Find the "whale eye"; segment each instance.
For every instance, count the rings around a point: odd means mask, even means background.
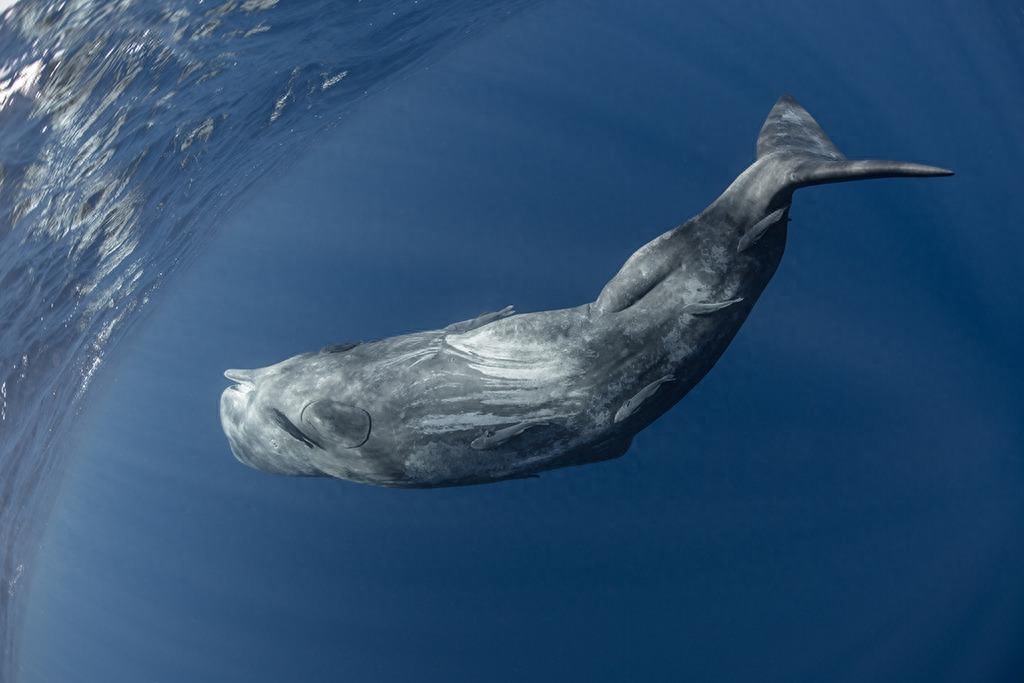
[[[320,436],[333,441],[345,448],[355,448],[362,445],[368,440],[371,429],[371,419],[369,413],[360,408],[332,400],[326,399],[307,404],[302,410],[301,421],[317,432]]]

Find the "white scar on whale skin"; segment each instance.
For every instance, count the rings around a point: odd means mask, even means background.
[[[549,383],[554,380],[567,379],[579,373],[579,367],[560,349],[558,344],[545,340],[516,335],[511,339],[504,335],[495,334],[488,330],[480,330],[470,334],[448,335],[444,340],[447,347],[465,358],[469,367],[485,376],[502,380]]]
[[[221,393],[220,418],[232,452],[239,461],[269,473],[334,477],[389,487],[441,487],[528,478],[550,469],[611,459],[625,454],[633,437],[688,393],[713,366],[735,336],[780,263],[788,234],[789,209],[797,190],[818,184],[885,177],[951,175],[945,169],[904,162],[846,159],[807,111],[786,95],[774,105],[758,135],[755,160],[703,211],[637,249],[593,300],[571,308],[520,314],[507,307],[437,329],[367,342],[327,346],[320,353],[302,354],[260,370],[230,370],[226,376],[236,384]]]

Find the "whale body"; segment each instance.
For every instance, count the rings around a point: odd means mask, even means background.
[[[227,370],[224,375],[235,383],[223,392],[220,402],[221,423],[235,457],[245,464],[270,473],[332,477],[391,487],[434,487],[482,483],[534,476],[543,470],[610,459],[626,453],[634,435],[665,413],[704,377],[728,346],[777,268],[784,250],[790,204],[795,190],[817,184],[883,177],[952,175],[947,169],[904,162],[846,159],[799,103],[785,95],[773,107],[758,136],[756,160],[704,211],[635,251],[593,302],[566,309],[517,314],[510,307],[438,329],[367,342],[335,345],[256,370]]]

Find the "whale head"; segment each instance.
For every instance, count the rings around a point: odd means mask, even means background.
[[[234,383],[222,392],[220,400],[220,415],[222,426],[234,455],[242,463],[264,472],[302,476],[342,475],[346,478],[358,479],[373,476],[360,449],[368,441],[372,428],[372,419],[368,411],[359,405],[356,396],[350,396],[334,384],[326,386],[322,379],[325,375],[324,361],[315,354],[304,354],[268,367],[252,370],[230,369],[223,374]],[[329,375],[337,378],[339,373],[333,368]]]

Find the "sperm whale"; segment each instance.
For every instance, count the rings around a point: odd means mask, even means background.
[[[390,487],[435,487],[483,483],[534,476],[540,471],[616,458],[627,451],[633,437],[684,397],[708,372],[728,346],[777,269],[783,254],[792,199],[797,189],[820,184],[884,177],[952,175],[947,169],[907,162],[846,159],[805,109],[785,95],[772,108],[758,136],[755,159],[707,209],[636,250],[593,301],[572,308],[518,314],[510,307],[438,329],[365,342],[334,345],[260,369],[225,371],[232,384],[220,397],[220,418],[232,452],[241,462],[263,471],[288,475],[327,476]]]

